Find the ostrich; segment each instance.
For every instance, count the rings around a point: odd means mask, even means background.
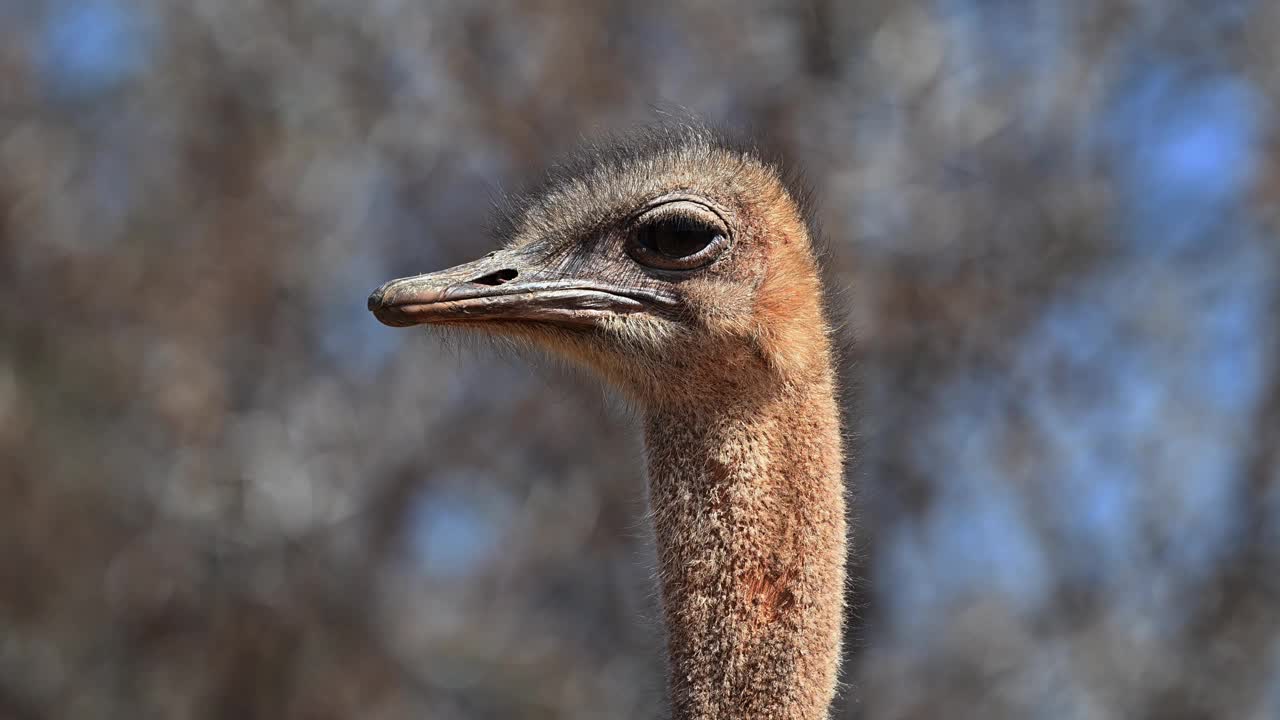
[[[503,248],[448,270],[390,281],[370,294],[368,308],[387,326],[454,325],[525,342],[590,368],[631,401],[643,419],[649,487],[648,500],[656,539],[661,603],[666,626],[670,701],[674,718],[813,720],[827,717],[837,680],[842,628],[846,535],[842,444],[830,328],[824,317],[823,292],[813,240],[800,203],[774,165],[702,128],[649,129],[612,147],[587,147],[577,159],[554,169],[543,187],[505,207],[498,225]]]

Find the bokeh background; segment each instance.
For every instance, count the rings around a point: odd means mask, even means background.
[[[662,653],[636,423],[589,378],[380,326],[364,310],[366,292],[386,279],[460,262],[493,247],[483,229],[494,197],[526,184],[580,139],[654,120],[662,107],[756,134],[807,171],[829,243],[837,315],[859,342],[848,363],[859,383],[859,557],[839,718],[1280,718],[1280,250],[1276,242],[1280,180],[1280,4],[1263,0],[678,2],[325,0],[0,0],[0,718],[653,718],[662,715]]]

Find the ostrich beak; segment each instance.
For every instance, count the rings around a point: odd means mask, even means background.
[[[380,322],[393,327],[402,327],[423,324],[464,324],[497,321],[538,322],[564,326],[592,326],[607,317],[654,310],[675,305],[674,298],[650,289],[626,287],[582,277],[566,277],[563,271],[546,270],[545,263],[519,250],[506,249],[493,252],[477,260],[437,272],[393,280],[376,289],[368,298],[368,308]]]

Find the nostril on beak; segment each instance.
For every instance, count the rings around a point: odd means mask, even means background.
[[[489,286],[498,286],[511,281],[517,278],[519,274],[517,270],[513,269],[502,269],[485,275],[470,281],[473,284],[477,284]]]

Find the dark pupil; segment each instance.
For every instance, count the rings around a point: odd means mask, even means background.
[[[701,224],[680,220],[671,220],[652,224],[644,229],[644,245],[669,258],[683,258],[694,254],[705,248],[715,239],[716,231]]]

